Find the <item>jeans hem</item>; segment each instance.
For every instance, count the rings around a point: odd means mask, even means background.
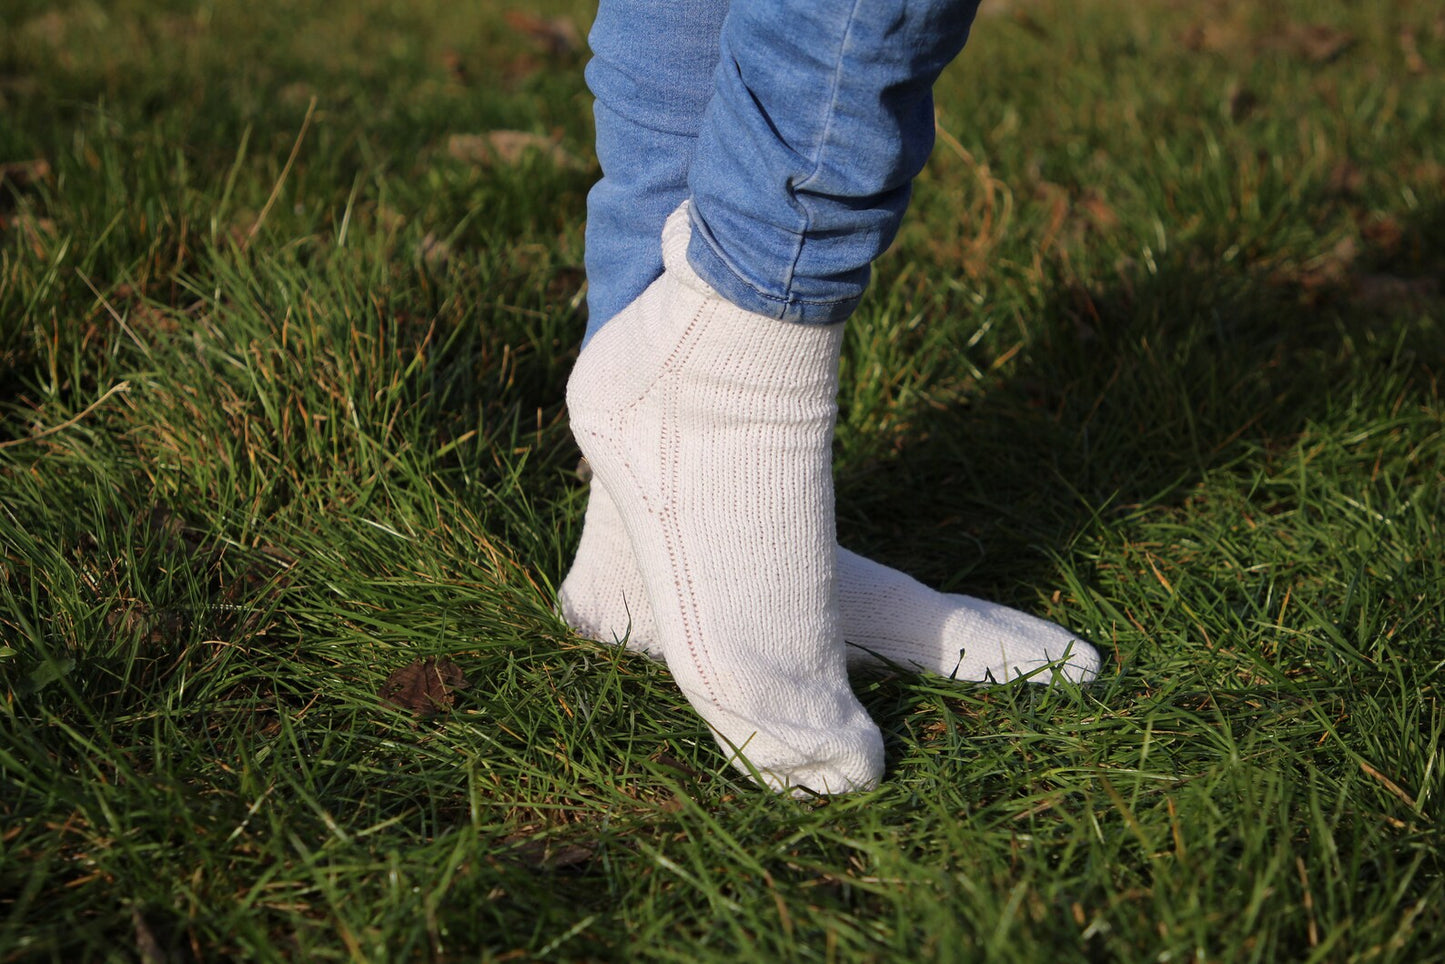
[[[862,296],[830,301],[808,301],[789,296],[779,297],[760,290],[737,273],[708,236],[707,228],[694,217],[692,221],[692,234],[687,251],[687,259],[694,272],[728,302],[747,311],[780,321],[811,325],[829,325],[845,321],[855,310]]]

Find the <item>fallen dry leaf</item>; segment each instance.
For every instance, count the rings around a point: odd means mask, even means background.
[[[580,169],[586,165],[562,148],[555,139],[530,132],[510,130],[496,130],[481,134],[455,134],[448,139],[447,152],[453,159],[481,166],[489,166],[497,164],[516,165],[531,153],[541,154],[559,168]]]
[[[526,839],[512,838],[513,845],[509,851],[510,855],[537,869],[552,870],[566,869],[587,862],[595,855],[597,848],[591,845],[572,843],[559,843],[537,838]]]
[[[453,691],[469,686],[460,667],[452,661],[435,657],[415,660],[390,674],[379,690],[380,698],[402,709],[409,710],[421,718],[430,717],[453,705],[454,701]]]

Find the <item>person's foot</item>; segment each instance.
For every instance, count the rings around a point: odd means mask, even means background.
[[[775,788],[837,793],[875,786],[884,765],[881,735],[849,687],[839,618],[830,452],[835,416],[841,325],[809,326],[778,321],[744,311],[723,299],[695,274],[685,259],[689,230],[686,203],[668,221],[663,236],[664,273],[640,298],[607,324],[588,344],[570,378],[567,395],[574,433],[594,472],[593,486],[605,490],[614,504],[651,611],[653,647],[734,763]]]
[[[903,573],[839,547],[838,574],[842,631],[849,665],[858,668],[900,667],[972,682],[1005,682],[1021,676],[1038,683],[1052,683],[1056,673],[1072,682],[1085,683],[1096,677],[1101,663],[1096,650],[1060,626],[1019,611],[969,596],[936,592]],[[576,557],[557,595],[562,616],[577,633],[599,642],[624,644],[630,650],[663,659],[650,605],[619,514],[607,491],[593,484]]]

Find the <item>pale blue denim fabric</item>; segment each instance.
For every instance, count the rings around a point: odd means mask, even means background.
[[[727,0],[601,0],[589,38],[593,54],[585,75],[595,97],[596,151],[604,176],[588,196],[585,257],[588,286],[588,337],[636,298],[663,272],[660,239],[665,220],[688,195],[687,179],[707,103],[713,95],[713,71],[718,59],[719,36],[727,9]]]
[[[589,282],[589,336],[642,292],[662,271],[658,239],[666,216],[689,195],[694,228],[688,259],[699,275],[730,301],[752,312],[788,321],[829,324],[851,314],[868,283],[870,263],[890,245],[907,205],[911,181],[921,169],[933,144],[932,84],[965,43],[978,0],[732,0],[602,0],[590,38],[594,55],[586,72],[596,100],[597,149],[604,176],[588,198],[587,263]]]

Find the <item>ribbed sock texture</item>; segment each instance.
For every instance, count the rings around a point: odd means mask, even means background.
[[[790,325],[749,313],[718,297],[687,265],[688,224],[685,204],[668,220],[663,237],[664,273],[640,298],[612,320],[588,343],[568,384],[568,403],[574,433],[594,472],[593,485],[607,492],[627,537],[641,585],[651,610],[650,647],[662,655],[678,685],[734,762],[776,789],[804,788],[824,794],[874,786],[883,766],[881,735],[849,688],[839,621],[830,451],[835,415],[841,326]]]
[[[1097,675],[1101,661],[1095,649],[1060,626],[1019,611],[970,596],[937,592],[899,571],[841,548],[837,549],[841,623],[850,667],[875,669],[889,667],[932,673],[972,682],[1005,682],[1022,675],[1037,683],[1052,683],[1055,670],[1073,682],[1086,683]],[[616,508],[605,490],[593,486],[583,532],[572,567],[558,592],[562,616],[577,633],[600,642],[625,644],[629,649],[661,659],[654,620]]]

